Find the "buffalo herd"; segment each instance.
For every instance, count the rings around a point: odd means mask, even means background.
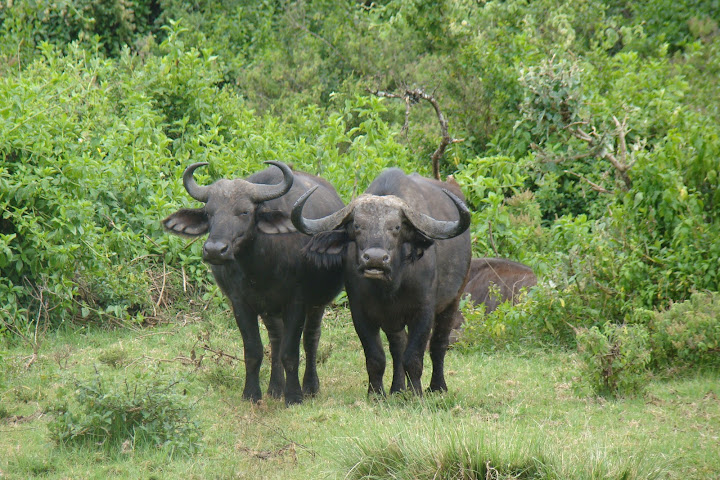
[[[384,395],[383,378],[386,361],[379,330],[387,336],[393,369],[390,393],[409,390],[422,395],[423,356],[428,343],[432,366],[429,391],[445,391],[444,362],[448,345],[463,323],[458,308],[461,297],[468,292],[472,300],[493,309],[499,301],[514,300],[520,288],[535,284],[535,276],[527,266],[501,259],[471,259],[470,214],[457,182],[432,180],[394,168],[382,172],[361,195],[345,206],[332,185],[320,177],[293,170],[281,162],[265,162],[273,166],[243,179],[220,179],[209,185],[199,185],[194,178],[194,171],[207,163],[193,163],[183,172],[183,184],[189,196],[205,205],[195,209],[180,209],[162,221],[166,231],[192,237],[207,235],[203,248],[203,258],[210,266],[215,280],[231,304],[243,341],[246,374],[243,397],[256,403],[262,396],[259,373],[264,352],[257,317],[262,318],[270,340],[271,368],[268,395],[284,398],[287,406],[319,392],[316,359],[324,308],[345,287],[353,323],[364,350],[369,383],[368,393]],[[300,342],[302,338],[306,358],[302,386],[299,379]]]

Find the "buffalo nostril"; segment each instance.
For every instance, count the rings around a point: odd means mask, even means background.
[[[364,261],[368,261],[370,260],[370,256],[366,253],[363,253],[362,258]]]
[[[388,263],[390,259],[389,255],[385,254],[387,255],[384,255],[382,259],[383,261],[383,263]]]
[[[209,241],[205,243],[203,250],[206,257],[214,258],[225,257],[229,255],[231,250],[229,243],[223,242]]]

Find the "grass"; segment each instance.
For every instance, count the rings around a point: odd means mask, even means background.
[[[48,334],[36,362],[26,370],[26,357],[33,352],[21,344],[0,343],[0,411],[0,477],[5,478],[269,478],[306,479],[311,478],[626,479],[703,479],[720,477],[720,457],[717,453],[720,435],[720,374],[714,370],[652,381],[643,397],[608,401],[588,396],[574,387],[580,364],[574,352],[541,349],[487,354],[450,351],[446,364],[450,393],[419,398],[396,396],[383,400],[365,398],[367,386],[362,351],[346,310],[327,312],[320,350],[321,394],[296,407],[285,408],[283,401],[266,398],[257,406],[241,400],[243,374],[241,341],[228,312],[217,312],[207,316],[178,312],[167,322],[149,329],[72,328]],[[73,390],[77,380],[87,381],[98,373],[118,383],[147,372],[181,380],[177,387],[187,397],[203,435],[201,453],[171,456],[165,449],[127,447],[109,451],[88,445],[67,447],[54,444],[47,428],[55,412]],[[261,371],[266,387],[270,369],[266,360]]]

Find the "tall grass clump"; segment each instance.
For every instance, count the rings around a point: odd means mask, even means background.
[[[601,446],[594,451],[569,456],[559,447],[535,432],[517,430],[508,434],[490,433],[488,429],[463,427],[456,429],[448,427],[453,422],[443,422],[439,413],[428,420],[428,426],[416,427],[384,425],[373,429],[371,435],[351,439],[339,450],[338,458],[347,479],[385,479],[467,479],[471,480],[502,479],[620,479],[624,480],[661,478],[665,468],[660,463],[644,458],[642,452],[624,456],[620,462],[605,453]]]

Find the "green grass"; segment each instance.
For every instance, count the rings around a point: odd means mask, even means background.
[[[282,401],[268,398],[256,406],[241,400],[243,365],[227,355],[242,356],[240,336],[226,311],[207,316],[179,312],[162,325],[147,329],[69,329],[48,335],[33,366],[25,368],[29,347],[6,342],[0,349],[7,354],[0,358],[0,478],[268,478],[307,479],[311,478],[646,479],[703,479],[720,477],[720,458],[717,453],[720,435],[720,373],[711,371],[652,381],[643,397],[608,401],[592,397],[574,387],[580,367],[576,353],[554,350],[527,350],[487,354],[450,352],[447,359],[447,377],[450,393],[419,398],[396,396],[384,400],[366,399],[367,382],[361,348],[345,309],[327,313],[321,344],[321,394],[301,405],[287,408]],[[118,383],[148,372],[179,380],[178,389],[184,393],[203,434],[201,453],[171,456],[165,449],[128,447],[109,450],[86,445],[72,447],[53,444],[48,429],[56,408],[72,393],[77,380],[87,381],[97,374]],[[266,387],[270,369],[267,360],[261,370]],[[219,357],[202,345],[227,354]]]

